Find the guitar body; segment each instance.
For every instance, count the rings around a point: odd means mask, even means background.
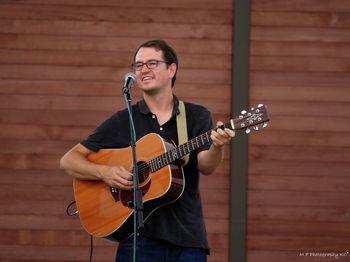
[[[132,207],[133,199],[133,191],[119,190],[111,187],[102,181],[82,180],[75,179],[73,184],[75,197],[80,219],[82,225],[88,233],[94,236],[107,238],[113,240],[121,241],[133,234],[133,215],[134,211]],[[184,189],[185,180],[180,162],[176,161],[159,169],[152,173],[149,164],[149,161],[175,147],[171,142],[165,140],[158,135],[151,133],[141,138],[136,144],[136,155],[138,166],[138,174],[144,207],[144,218],[146,219],[157,208],[175,201],[180,197]],[[98,164],[123,166],[132,172],[133,168],[131,146],[123,149],[104,149],[89,155],[88,159],[93,162]]]

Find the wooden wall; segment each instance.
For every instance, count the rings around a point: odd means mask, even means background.
[[[87,261],[89,254],[89,236],[82,230],[78,220],[65,216],[65,208],[73,199],[71,179],[59,170],[59,158],[72,146],[94,129],[96,125],[115,110],[125,106],[121,98],[121,83],[130,63],[133,50],[143,41],[152,38],[166,38],[178,51],[181,65],[175,92],[181,98],[206,105],[212,112],[215,120],[229,118],[231,91],[232,0],[141,1],[53,0],[0,0],[0,144],[0,261]],[[350,232],[350,170],[349,154],[350,138],[349,103],[350,63],[349,0],[294,0],[288,1],[252,0],[251,62],[251,105],[262,102],[269,106],[271,113],[270,127],[262,132],[250,136],[249,154],[248,223],[248,261],[311,261],[300,255],[310,252],[338,252],[345,255],[349,250]],[[225,161],[214,176],[202,179],[202,193],[210,243],[213,249],[209,261],[228,261],[229,153]],[[94,261],[113,261],[115,244],[101,239],[94,239]],[[139,93],[134,89],[136,101]]]
[[[82,229],[78,220],[65,216],[65,208],[73,199],[72,180],[59,169],[59,159],[68,149],[92,131],[97,124],[117,109],[125,107],[121,95],[121,87],[125,73],[129,71],[134,49],[145,40],[156,38],[164,38],[179,51],[180,67],[175,92],[181,99],[203,104],[212,111],[215,120],[228,118],[230,109],[232,21],[232,0],[187,0],[175,1],[153,0],[149,1],[45,0],[1,1],[0,2],[0,144],[0,261],[89,261],[89,236]],[[213,250],[209,261],[226,261],[228,256],[228,226],[229,154],[214,178],[204,178],[202,186],[209,240]],[[116,245],[106,240],[94,239],[94,261],[113,261]],[[134,89],[134,101],[140,96]]]
[[[253,0],[252,6],[250,94],[252,103],[259,101],[268,104],[271,112],[271,125],[258,136],[251,136],[249,149],[248,222],[248,262],[281,261],[349,261],[350,253],[350,113],[350,1],[330,0],[291,1]],[[320,257],[332,253],[338,254],[338,260],[334,257]]]

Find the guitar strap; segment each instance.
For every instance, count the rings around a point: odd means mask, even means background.
[[[177,124],[178,140],[178,144],[180,145],[186,143],[188,140],[187,132],[186,113],[185,107],[183,101],[179,100],[179,113],[176,118]],[[182,158],[185,161],[184,166],[188,163],[189,159],[189,153]]]

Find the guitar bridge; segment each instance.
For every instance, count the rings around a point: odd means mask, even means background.
[[[119,193],[117,188],[111,187],[110,186],[110,191],[116,203],[117,202],[120,200],[119,197]]]

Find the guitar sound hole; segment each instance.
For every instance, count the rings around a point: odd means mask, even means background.
[[[142,161],[141,161],[137,163],[138,169],[138,171],[139,185],[143,196],[147,193],[151,185],[151,180],[148,181],[149,176],[150,172],[150,167],[146,162]],[[130,190],[121,190],[121,201],[124,206],[131,208],[133,208],[133,190],[129,191]]]
[[[139,161],[137,164],[138,169],[138,173],[139,181],[140,184],[144,182],[148,179],[150,171],[150,166],[144,161]]]

